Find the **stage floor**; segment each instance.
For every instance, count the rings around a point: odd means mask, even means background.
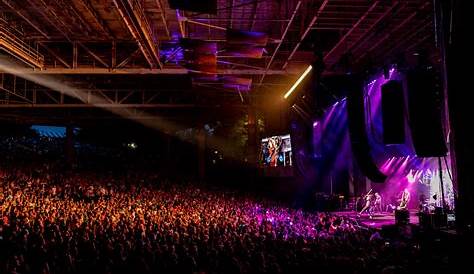
[[[362,226],[370,228],[380,229],[384,226],[393,225],[395,224],[395,217],[394,213],[376,213],[372,215],[372,218],[367,214],[358,215],[356,211],[342,211],[338,212],[332,212],[336,215],[343,216],[351,218],[355,220]],[[410,224],[419,225],[419,217],[416,215],[417,211],[410,211]]]

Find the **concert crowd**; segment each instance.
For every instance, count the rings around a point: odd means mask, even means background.
[[[408,273],[419,269],[422,256],[416,238],[408,232],[401,237],[385,238],[380,233],[360,227],[355,221],[328,213],[304,211],[290,208],[279,203],[250,194],[212,189],[206,186],[182,182],[170,181],[153,172],[122,172],[120,176],[112,172],[62,171],[54,162],[4,163],[0,168],[0,273],[176,273],[315,273]]]

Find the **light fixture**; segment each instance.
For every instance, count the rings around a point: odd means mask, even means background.
[[[312,69],[312,67],[310,64],[307,69],[304,72],[299,78],[287,92],[284,96],[285,99],[287,99],[300,83]]]

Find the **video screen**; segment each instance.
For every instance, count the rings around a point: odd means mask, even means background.
[[[279,167],[292,166],[292,155],[290,134],[285,135],[274,136],[262,139],[261,146],[261,161],[263,166],[268,167]]]

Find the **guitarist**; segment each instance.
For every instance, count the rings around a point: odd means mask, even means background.
[[[365,207],[364,205],[363,209],[358,213],[361,214],[365,211],[369,209],[371,206],[372,196],[371,191],[372,193],[372,188],[364,197],[365,203]]]
[[[410,194],[407,188],[406,187],[402,193],[402,198],[401,196],[399,207],[398,205],[397,210],[403,210],[407,209],[408,203],[410,199]]]

